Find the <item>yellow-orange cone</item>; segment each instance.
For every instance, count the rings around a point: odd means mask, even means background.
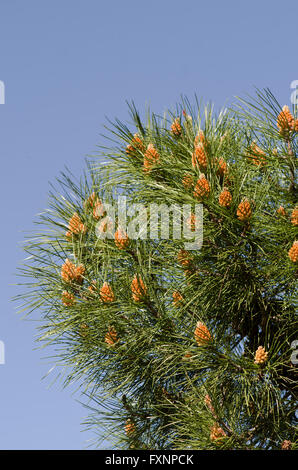
[[[220,176],[224,176],[227,172],[228,168],[226,161],[222,158],[218,158],[220,159],[217,162],[217,172]]]
[[[144,144],[142,140],[139,135],[139,134],[136,133],[130,143],[126,148],[126,152],[127,154],[132,156],[133,155],[137,152],[135,151],[139,151],[142,153],[144,152],[145,148]]]
[[[116,246],[120,249],[124,249],[129,245],[130,241],[126,232],[121,229],[118,229],[115,233],[115,242]]]
[[[126,422],[125,427],[125,431],[128,436],[132,435],[136,430],[135,424],[129,419]]]
[[[207,158],[203,143],[199,142],[196,146],[192,155],[192,165],[194,169],[198,168],[202,170],[205,170],[207,166]]]
[[[72,234],[77,235],[86,233],[87,230],[81,219],[77,213],[74,213],[70,220],[69,221],[69,227],[68,225],[69,230],[66,234],[67,237],[70,238]]]
[[[91,192],[93,193],[86,199],[84,203],[84,207],[85,209],[89,209],[94,207],[94,205],[98,199],[98,197],[95,192]]]
[[[292,442],[289,440],[284,440],[281,445],[281,449],[284,450],[291,450],[292,448]]]
[[[144,157],[144,161],[143,168],[145,173],[149,173],[152,169],[159,161],[160,157],[159,154],[155,148],[153,144],[149,144],[145,153]]]
[[[295,123],[294,118],[288,106],[286,105],[284,106],[283,106],[282,110],[279,114],[277,120],[277,126],[281,134],[286,133],[295,129]]]
[[[204,400],[205,404],[214,416],[215,412],[214,407],[213,407],[211,399],[209,395],[210,394],[206,394]]]
[[[212,341],[212,338],[211,334],[205,324],[200,321],[198,321],[194,333],[195,339],[199,347],[207,344],[208,342]]]
[[[222,439],[227,436],[226,435],[226,434],[222,428],[217,424],[216,424],[212,426],[210,434],[210,440],[215,441],[221,440]]]
[[[220,194],[219,197],[219,204],[223,207],[228,207],[231,205],[232,201],[232,196],[230,192],[227,188],[224,188]]]
[[[208,181],[202,173],[200,177],[197,181],[194,191],[194,196],[200,200],[209,196],[210,192],[210,186]]]
[[[294,208],[291,215],[291,221],[292,225],[297,226],[298,226],[298,206]]]
[[[255,165],[260,166],[266,164],[266,155],[264,151],[253,141],[251,145],[250,146],[250,151],[248,155],[249,158]]]
[[[199,130],[195,138],[194,143],[194,147],[195,147],[200,143],[204,144],[206,143],[206,139],[203,131],[201,130]]]
[[[268,352],[266,352],[263,346],[259,346],[255,353],[255,357],[254,362],[256,364],[263,364],[267,361],[268,357]]]
[[[291,261],[295,263],[298,261],[298,241],[294,241],[294,242],[288,253],[288,255]]]
[[[185,267],[188,267],[191,263],[191,257],[189,251],[181,249],[178,253],[177,258],[179,264]]]
[[[276,211],[279,216],[284,217],[287,215],[286,212],[286,211],[283,206],[281,206],[276,210],[278,211]]]
[[[118,341],[117,333],[114,327],[110,327],[108,331],[105,336],[105,342],[106,342],[108,346],[112,346],[113,347]]]
[[[71,293],[67,291],[63,291],[62,293],[61,300],[64,306],[69,307],[75,304],[75,299],[74,294]]]
[[[94,202],[93,207],[93,216],[95,220],[99,220],[100,218],[104,216],[105,212],[105,209],[103,203],[98,199]]]
[[[172,295],[173,297],[173,305],[177,307],[178,306],[182,303],[183,299],[183,297],[179,291],[174,291]]]
[[[113,291],[111,287],[108,283],[109,282],[104,282],[104,283],[100,290],[100,294],[101,300],[105,303],[110,303],[115,301],[115,296]]]
[[[191,189],[194,183],[194,182],[193,178],[191,174],[185,174],[185,176],[184,176],[182,181],[185,188],[186,190]]]
[[[171,126],[171,131],[175,137],[179,137],[180,136],[182,132],[182,128],[180,123],[180,119],[177,117],[173,122]]]
[[[238,219],[242,221],[246,221],[250,219],[252,215],[252,211],[250,202],[246,199],[243,199],[239,205],[238,206],[237,211],[237,215]]]
[[[134,301],[138,302],[142,301],[147,294],[147,288],[144,283],[142,279],[137,275],[135,275],[132,281],[131,286],[132,297]]]
[[[61,276],[64,282],[69,283],[73,281],[78,283],[81,284],[83,283],[83,276],[85,272],[85,269],[83,265],[76,266],[68,259],[67,258],[65,262],[62,266],[61,271]]]

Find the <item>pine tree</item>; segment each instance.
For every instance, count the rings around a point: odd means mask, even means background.
[[[59,345],[57,364],[63,366],[65,384],[77,381],[86,396],[91,413],[86,425],[95,429],[101,439],[113,439],[115,448],[154,449],[296,449],[297,368],[291,361],[291,344],[297,337],[297,280],[298,274],[297,193],[296,170],[298,121],[297,108],[281,107],[269,90],[262,90],[253,99],[239,100],[237,107],[215,114],[211,106],[190,105],[186,98],[171,112],[162,117],[150,112],[143,122],[134,105],[129,105],[133,129],[118,121],[110,125],[110,144],[89,160],[86,174],[78,181],[65,172],[50,195],[50,208],[39,217],[44,230],[25,242],[29,260],[21,271],[29,280],[29,290],[20,295],[28,312],[37,309],[42,313],[40,342]],[[178,205],[203,205],[203,245],[199,250],[185,250],[185,238],[144,238],[142,220],[139,239],[131,239],[123,227],[113,228],[106,217],[108,205],[116,204],[120,195],[126,195],[129,203]]]

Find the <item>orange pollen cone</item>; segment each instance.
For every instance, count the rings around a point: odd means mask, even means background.
[[[147,293],[147,288],[144,283],[142,279],[137,275],[135,275],[132,281],[131,285],[131,289],[133,300],[137,302],[141,301],[146,295]]]
[[[112,302],[115,300],[115,296],[112,289],[108,283],[106,282],[104,282],[104,283],[100,290],[100,296],[102,301],[106,303]]]

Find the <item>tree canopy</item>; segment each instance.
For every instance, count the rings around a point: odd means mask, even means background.
[[[257,89],[255,97],[237,101],[235,106],[216,113],[211,105],[202,106],[196,98],[194,107],[184,96],[175,109],[160,116],[149,111],[143,120],[133,103],[129,105],[131,123],[109,122],[107,144],[100,147],[97,154],[88,159],[86,173],[78,180],[69,172],[64,172],[50,192],[49,207],[39,218],[37,231],[26,240],[25,247],[28,257],[21,273],[26,279],[27,290],[20,294],[25,311],[41,311],[40,340],[42,344],[54,344],[65,385],[76,380],[88,400],[90,416],[85,425],[95,429],[100,439],[110,439],[116,448],[157,449],[273,449],[297,447],[297,367],[291,360],[291,345],[297,338],[297,309],[298,215],[296,169],[298,121],[297,107],[280,106],[270,91]],[[174,238],[171,223],[168,236],[150,237],[145,230],[149,208],[153,204],[169,207],[200,206],[202,218],[192,211],[186,221],[190,230],[198,226],[203,230],[202,246],[197,250],[186,248],[187,237]],[[139,237],[133,238],[119,222],[120,215],[116,212],[115,227],[107,215],[109,207],[114,207],[125,196],[128,208],[139,203],[138,225]],[[128,209],[127,216],[131,221],[137,213]]]

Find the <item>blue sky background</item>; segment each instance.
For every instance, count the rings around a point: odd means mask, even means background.
[[[233,96],[253,92],[253,87],[269,87],[283,104],[290,104],[291,82],[298,78],[297,49],[298,1],[239,1],[161,0],[139,1],[63,0],[0,0],[0,78],[6,85],[6,104],[0,106],[0,153],[1,167],[0,202],[1,206],[0,337],[6,347],[6,364],[0,366],[0,449],[82,449],[93,435],[83,430],[80,424],[87,412],[75,399],[70,388],[62,390],[60,383],[49,388],[50,380],[41,380],[53,363],[44,359],[48,353],[35,348],[36,322],[22,321],[10,299],[21,289],[9,285],[17,282],[15,272],[23,257],[20,243],[24,238],[23,231],[32,231],[34,216],[46,207],[49,184],[67,164],[78,176],[84,167],[84,159],[101,141],[105,116],[129,119],[125,100],[133,100],[141,111],[148,103],[156,113],[173,107],[183,93],[192,100],[195,93],[206,100],[211,100],[219,107],[232,100]]]

